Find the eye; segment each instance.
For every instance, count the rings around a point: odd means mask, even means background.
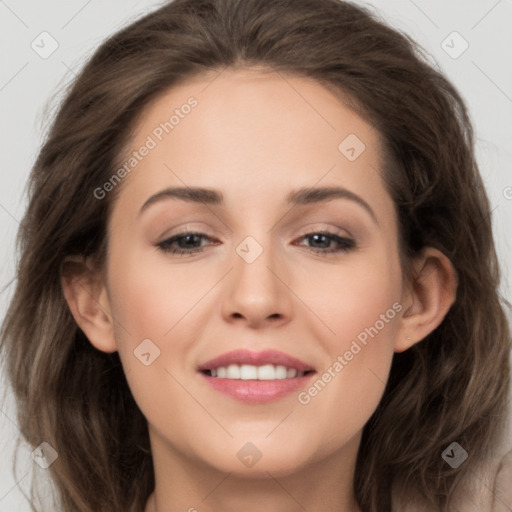
[[[156,244],[163,252],[182,256],[191,255],[203,251],[202,245],[196,246],[203,239],[212,240],[207,235],[197,232],[190,232],[186,231],[178,234],[157,244]]]
[[[328,231],[320,231],[306,234],[298,240],[306,239],[315,245],[307,247],[309,251],[320,254],[328,254],[344,252],[349,252],[357,247],[355,240],[337,235]],[[183,256],[192,255],[203,251],[204,247],[201,243],[202,240],[213,240],[204,233],[187,231],[178,234],[157,244],[157,247],[162,251],[169,254]],[[336,244],[332,248],[332,243]]]
[[[314,246],[306,247],[309,251],[322,254],[327,254],[343,252],[349,252],[357,247],[355,240],[337,235],[328,231],[321,231],[305,234],[301,239],[307,239],[313,242]],[[336,246],[332,247],[331,242],[335,242]],[[329,247],[325,247],[327,243]]]

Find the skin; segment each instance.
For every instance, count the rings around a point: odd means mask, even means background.
[[[407,350],[439,325],[455,299],[456,275],[449,259],[430,247],[414,263],[416,278],[406,281],[399,265],[397,214],[382,180],[379,133],[324,87],[309,79],[246,68],[202,75],[167,91],[146,109],[135,128],[128,153],[141,147],[155,128],[193,95],[199,103],[123,180],[108,223],[109,247],[106,267],[99,272],[88,263],[62,284],[74,318],[98,351],[119,352],[132,394],[148,422],[157,483],[144,512],[194,511],[359,511],[352,488],[361,431],[381,400],[394,353]],[[268,404],[245,404],[212,390],[195,370],[200,363],[238,347],[257,351],[274,347],[311,364],[320,375],[348,350],[358,334],[374,324],[396,302],[403,308],[306,406],[298,402],[296,392]],[[360,205],[346,198],[291,208],[284,199],[292,189],[339,185],[362,197],[371,207],[378,222]],[[208,205],[173,199],[157,201],[139,214],[140,207],[152,195],[170,186],[209,187],[223,192],[224,205]],[[204,250],[187,257],[164,252],[155,245],[187,228],[207,235],[193,243]],[[329,238],[316,241],[305,235],[324,230],[355,240],[357,247],[352,251],[324,254],[337,243]],[[356,160],[350,162],[337,147],[350,134],[355,134],[367,146]],[[254,238],[264,251],[252,264],[241,258],[235,249],[248,235]],[[148,337],[160,349],[160,355],[147,367],[133,354],[138,345]],[[263,454],[253,467],[245,467],[236,454],[249,441]]]

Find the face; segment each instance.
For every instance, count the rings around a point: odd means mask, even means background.
[[[403,286],[398,249],[397,217],[393,203],[383,184],[379,133],[330,92],[312,80],[247,69],[204,75],[173,88],[147,108],[136,127],[125,161],[127,165],[109,221],[109,245],[106,286],[115,335],[113,350],[118,350],[133,396],[148,421],[153,449],[182,456],[226,472],[285,474],[357,447],[362,429],[380,402],[400,332]]]

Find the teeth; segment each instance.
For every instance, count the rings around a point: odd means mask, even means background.
[[[290,369],[287,369],[286,377],[288,378],[292,378],[296,377],[298,372],[297,370],[293,368],[288,368]]]
[[[305,373],[294,368],[290,368],[280,365],[269,364],[261,366],[257,366],[244,364],[240,365],[236,364],[231,364],[226,367],[219,367],[210,371],[212,377],[223,378],[238,380],[276,380],[302,377]]]
[[[263,366],[258,367],[258,379],[261,380],[271,380],[279,378],[281,378],[278,373],[277,369],[278,368],[273,366],[275,365],[268,364]],[[282,368],[284,367],[279,367]],[[285,371],[286,373],[286,368]]]
[[[258,379],[258,367],[250,365],[242,365],[238,368],[240,368],[240,373],[238,378],[242,379],[243,380],[251,380]],[[237,365],[231,365],[234,366],[239,366]]]

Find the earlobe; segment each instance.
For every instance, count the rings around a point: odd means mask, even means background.
[[[429,247],[423,251],[421,256],[414,264],[414,274],[410,281],[405,300],[406,305],[399,334],[395,342],[395,352],[403,352],[435,330],[440,325],[456,299],[458,281],[456,272],[450,260],[439,250]]]
[[[113,320],[105,284],[99,272],[95,271],[82,257],[69,257],[61,264],[61,283],[64,295],[75,321],[94,347],[104,352],[115,352],[117,348],[115,341]]]

